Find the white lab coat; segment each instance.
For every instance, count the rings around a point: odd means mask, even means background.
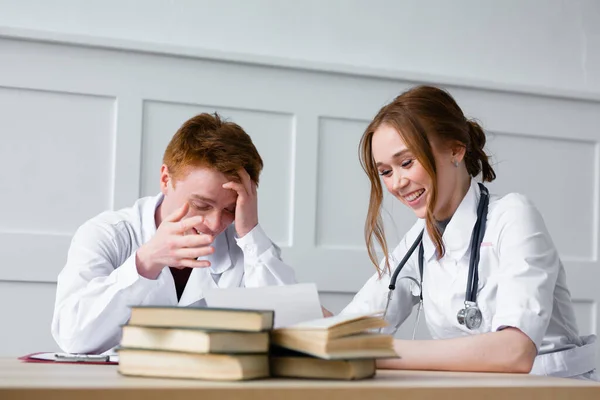
[[[527,198],[518,194],[510,194],[500,198],[493,195],[490,199],[486,230],[481,246],[477,303],[483,315],[483,321],[479,329],[470,330],[457,322],[457,312],[463,308],[469,267],[471,233],[476,221],[480,190],[474,179],[468,192],[445,229],[443,236],[446,254],[440,260],[436,260],[434,243],[425,232],[423,237],[424,255],[423,310],[431,336],[436,340],[496,331],[506,327],[516,327],[529,336],[536,346],[538,353],[532,370],[533,374],[573,377],[595,370],[595,336],[580,338],[566,281],[565,270],[539,212]],[[388,311],[389,332],[393,334],[419,301],[419,289],[415,282],[401,277],[412,277],[419,282],[418,248],[401,271]],[[388,272],[380,279],[374,274],[342,312],[347,313],[376,311],[385,309],[390,276]],[[418,220],[391,254],[390,261],[393,270],[424,227],[424,220]]]
[[[271,242],[259,225],[242,238],[237,238],[233,224],[214,240],[215,253],[202,259],[211,260],[211,268],[194,268],[178,303],[173,277],[169,268],[165,267],[154,281],[138,275],[135,263],[135,252],[156,233],[154,213],[164,196],[140,198],[131,208],[103,213],[83,224],[74,235],[65,266],[59,275],[54,313],[51,330],[54,338],[63,351],[71,353],[98,353],[106,351],[119,344],[121,336],[121,325],[126,323],[130,317],[130,306],[139,305],[189,306],[195,303],[202,304],[205,290],[213,288],[240,287],[253,287],[296,283],[293,269],[281,261],[279,248]]]

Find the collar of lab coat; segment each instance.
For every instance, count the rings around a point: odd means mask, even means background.
[[[183,293],[179,303],[180,306],[189,306],[203,299],[207,290],[223,287],[239,287],[242,283],[244,271],[243,262],[236,268],[235,260],[230,247],[233,240],[233,226],[229,226],[226,230],[217,237],[214,242],[215,252],[209,256],[200,258],[210,260],[211,264],[211,268],[195,268],[192,272]],[[218,285],[214,279],[213,274],[220,276]]]
[[[156,233],[157,229],[156,227],[155,214],[157,208],[162,202],[165,196],[161,193],[158,195],[143,203],[142,209],[140,210],[141,214],[142,238],[144,244],[150,240]]]
[[[215,250],[212,254],[197,258],[200,260],[206,260],[210,261],[211,265],[208,269],[211,274],[221,274],[233,266],[231,255],[229,239],[227,236],[227,229],[217,236],[214,240],[212,244]]]
[[[477,210],[480,194],[480,189],[475,179],[471,179],[470,188],[452,217],[445,230],[442,237],[445,247],[445,256],[457,260],[461,259],[465,254],[469,248],[473,229],[477,219]],[[423,238],[424,257],[426,262],[430,260],[435,254],[435,247],[429,235],[425,234]]]

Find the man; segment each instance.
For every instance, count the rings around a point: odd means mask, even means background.
[[[222,121],[218,115],[200,114],[185,122],[173,137],[165,152],[160,173],[160,195],[140,199],[130,208],[102,213],[83,224],[74,235],[66,264],[59,276],[52,328],[52,335],[63,351],[74,353],[101,353],[119,345],[122,325],[130,318],[130,305],[186,306],[201,303],[207,289],[221,287],[252,287],[295,283],[294,271],[281,260],[279,250],[264,233],[258,222],[257,203],[257,187],[263,162],[249,136],[237,124]]]

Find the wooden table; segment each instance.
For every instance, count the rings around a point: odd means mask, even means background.
[[[519,399],[600,399],[600,383],[585,381],[514,374],[468,373],[410,371],[378,371],[376,378],[351,382],[309,380],[271,379],[241,382],[217,382],[169,379],[133,378],[119,375],[115,365],[88,365],[23,363],[17,360],[0,358],[0,400],[20,399],[67,400],[75,399],[146,400],[158,399],[163,400],[192,399],[202,400],[253,399],[317,400],[356,399],[366,400],[383,399]]]

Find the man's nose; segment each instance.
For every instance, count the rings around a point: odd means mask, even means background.
[[[217,211],[212,213],[211,213],[205,217],[205,225],[210,229],[212,233],[220,231],[220,227],[222,223],[222,213],[221,213]]]

